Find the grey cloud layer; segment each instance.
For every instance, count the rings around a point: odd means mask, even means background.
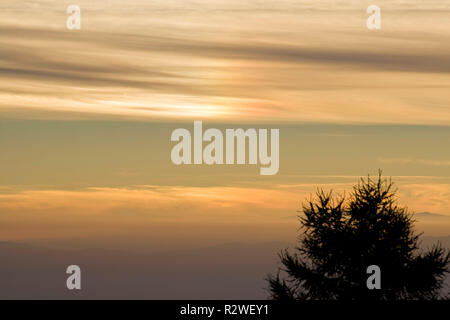
[[[34,45],[18,46],[7,42],[9,46],[0,53],[0,58],[8,63],[24,65],[30,68],[35,67],[63,71],[69,71],[112,74],[117,73],[129,73],[144,74],[151,76],[175,76],[167,72],[143,70],[129,65],[102,65],[95,58],[101,59],[103,53],[107,54],[118,50],[147,52],[150,56],[156,52],[188,57],[209,57],[223,59],[232,59],[287,63],[310,63],[340,65],[356,68],[377,69],[389,71],[450,73],[450,58],[443,43],[443,51],[431,53],[418,47],[415,53],[408,53],[410,48],[395,53],[391,48],[380,52],[365,51],[356,49],[332,48],[319,48],[288,45],[275,42],[271,43],[231,43],[224,41],[202,41],[172,37],[143,35],[103,33],[99,32],[71,33],[66,31],[29,29],[10,27],[0,27],[0,34],[7,35],[8,39],[31,39],[45,52],[30,52]],[[90,50],[101,47],[105,52],[98,51],[91,56],[92,60],[83,62],[70,60],[63,63],[54,59],[53,52],[63,53],[64,49],[59,49],[58,45],[67,45],[67,43],[78,46],[82,57]],[[39,45],[39,41],[49,45],[46,50]],[[78,52],[66,52],[72,58]]]

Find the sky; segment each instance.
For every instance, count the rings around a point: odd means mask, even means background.
[[[298,235],[298,215],[301,204],[320,188],[347,195],[362,176],[376,175],[379,169],[395,182],[399,202],[415,214],[417,231],[429,237],[450,236],[450,150],[447,146],[450,136],[450,5],[444,0],[357,1],[251,0],[197,0],[63,1],[49,0],[23,1],[1,0],[0,12],[0,242],[64,249],[130,250],[134,252],[190,250],[231,243],[280,244],[293,243]],[[205,128],[280,128],[280,170],[276,176],[260,176],[257,166],[176,166],[170,161],[171,133],[176,127],[192,130],[193,120],[202,120]],[[81,7],[81,30],[68,30],[66,9],[71,3]],[[376,3],[381,9],[381,30],[368,30],[366,7]],[[265,256],[277,257],[271,244]]]
[[[342,123],[380,123],[449,125],[448,74],[450,70],[448,5],[447,1],[377,1],[383,12],[381,30],[368,30],[366,25],[368,1],[272,1],[252,0],[243,2],[235,0],[163,1],[80,1],[82,28],[77,31],[66,29],[68,1],[16,1],[6,0],[1,3],[2,87],[0,105],[4,117],[42,119],[84,119],[131,118],[141,120],[176,120],[201,118],[216,121],[228,120],[245,122],[278,121]]]

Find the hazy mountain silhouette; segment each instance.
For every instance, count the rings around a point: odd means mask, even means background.
[[[53,249],[18,243],[0,243],[0,299],[50,299],[54,298],[65,299],[226,299],[238,298],[243,299],[263,299],[267,297],[264,278],[269,271],[276,267],[277,258],[275,253],[290,244],[277,242],[255,244],[233,243],[194,249],[172,250],[161,252],[128,252],[120,250],[104,249],[71,250]],[[82,273],[82,290],[77,292],[66,290],[66,267],[72,264],[80,265]]]
[[[102,249],[73,250],[53,249],[21,243],[7,242],[0,242],[0,299],[50,299],[54,298],[65,299],[266,299],[268,294],[264,277],[278,266],[277,252],[286,247],[294,248],[294,243],[276,242],[252,244],[240,243],[231,243],[187,250],[169,250],[157,253],[151,252],[127,252],[122,250]],[[65,286],[67,277],[65,270],[69,264],[78,264],[82,270],[82,288],[80,292],[68,291]],[[450,235],[446,237],[422,237],[423,246],[433,243],[438,239],[450,248]]]

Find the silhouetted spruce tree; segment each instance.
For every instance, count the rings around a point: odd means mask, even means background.
[[[304,232],[299,239],[300,246],[296,248],[295,254],[286,250],[280,253],[282,267],[276,276],[269,275],[268,280],[272,298],[281,300],[286,299],[348,300],[369,299],[391,300],[400,299],[428,299],[443,298],[440,294],[450,262],[449,252],[438,244],[434,245],[429,251],[418,250],[419,235],[414,234],[412,217],[405,208],[397,205],[395,191],[392,187],[392,181],[381,178],[381,170],[377,180],[363,179],[354,188],[348,199],[344,196],[333,196],[332,192],[326,193],[319,189],[316,196],[303,205],[303,215],[299,217]],[[368,290],[366,283],[368,276],[367,267],[371,265],[378,265],[381,270],[381,289]]]

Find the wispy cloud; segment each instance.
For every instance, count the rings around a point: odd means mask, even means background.
[[[426,11],[439,16],[447,13],[442,1],[419,5],[421,9],[406,26],[398,19],[378,34],[368,32],[364,24],[365,13],[358,0],[337,4],[331,1],[280,1],[276,6],[255,1],[175,1],[129,1],[126,5],[120,1],[109,1],[106,10],[103,3],[79,0],[84,13],[82,30],[73,33],[65,29],[66,9],[56,1],[35,1],[35,6],[7,0],[2,2],[0,33],[2,86],[0,109],[4,118],[97,118],[112,117],[142,119],[195,118],[202,117],[220,120],[328,122],[341,123],[390,123],[449,124],[448,97],[450,58],[445,54],[449,49],[445,28],[448,23],[443,18],[439,25],[428,24],[424,31],[416,26],[426,23]],[[395,17],[402,6],[397,3],[387,3],[382,7]],[[412,1],[408,8],[415,9],[418,3]]]
[[[450,159],[449,161],[443,160],[433,160],[429,159],[411,158],[407,157],[405,158],[380,158],[377,160],[381,163],[392,164],[390,163],[397,164],[413,164],[420,165],[439,166],[450,166]]]

